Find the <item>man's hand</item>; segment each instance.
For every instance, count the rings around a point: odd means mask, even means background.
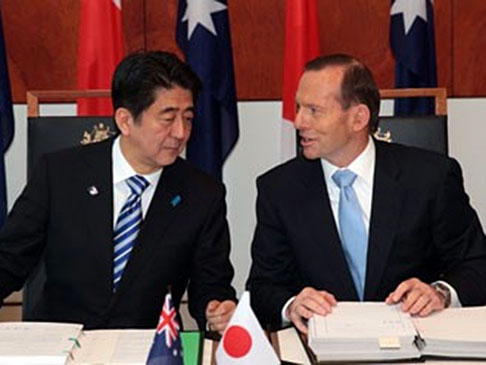
[[[412,315],[426,316],[436,311],[444,310],[445,306],[446,298],[430,285],[423,282],[416,278],[412,278],[402,282],[386,299],[386,304],[394,304],[402,301],[401,307],[403,311],[411,314]]]
[[[306,334],[308,331],[305,321],[311,318],[314,313],[319,314],[324,316],[332,312],[332,307],[336,305],[337,302],[333,295],[325,291],[319,291],[310,287],[306,287],[296,296],[287,309],[287,318],[292,321],[297,328],[302,332]]]
[[[217,300],[212,300],[207,304],[206,311],[206,317],[210,331],[217,331],[222,334],[228,323],[236,307],[235,301],[228,300],[221,302]]]

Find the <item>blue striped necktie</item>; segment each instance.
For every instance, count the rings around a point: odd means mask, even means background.
[[[362,216],[362,211],[355,192],[352,186],[357,176],[357,175],[348,169],[336,171],[331,177],[340,189],[339,208],[339,221],[341,241],[347,262],[360,300],[363,300],[366,269],[368,241],[368,235],[366,231]]]
[[[136,175],[124,180],[131,192],[123,206],[117,219],[114,231],[114,254],[113,277],[113,291],[116,291],[121,280],[124,269],[127,264],[130,254],[135,244],[138,233],[143,219],[141,205],[141,196],[144,190],[148,187],[149,183],[144,177]]]

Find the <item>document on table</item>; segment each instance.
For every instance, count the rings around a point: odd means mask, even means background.
[[[288,362],[295,364],[310,365],[311,361],[308,356],[302,340],[301,340],[297,331],[294,327],[289,327],[281,330],[276,333],[278,340],[278,344],[279,346],[278,351],[280,355],[280,360]]]
[[[154,336],[154,330],[99,330],[85,331],[81,341],[81,348],[74,352],[74,359],[73,363],[78,364],[141,364],[145,364]]]
[[[420,358],[420,353],[414,342],[417,334],[409,315],[402,312],[398,305],[390,306],[382,302],[378,303],[372,302],[340,302],[333,309],[332,313],[326,316],[314,315],[309,321],[309,346],[315,354],[318,360],[339,361],[370,360],[392,360]]]
[[[414,317],[413,321],[422,340],[421,345],[421,350],[424,355],[429,355],[449,357],[472,358],[486,358],[486,307],[450,308],[423,318]]]
[[[333,312],[327,316],[314,316],[312,329],[314,338],[359,338],[377,336],[394,336],[415,335],[415,330],[408,314],[403,313],[398,305],[389,306],[384,303],[366,302],[340,302],[337,306],[333,308]]]
[[[422,337],[454,341],[469,341],[482,342],[486,344],[486,307],[468,307],[464,308],[451,308],[423,318],[417,317],[413,319],[414,324]]]
[[[82,325],[61,323],[8,322],[0,323],[0,364],[65,364],[70,356],[72,351],[78,344],[78,338],[82,330]]]

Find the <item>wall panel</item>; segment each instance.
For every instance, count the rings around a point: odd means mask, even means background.
[[[457,96],[486,96],[486,64],[484,60],[486,59],[486,1],[482,0],[454,0],[454,33],[452,41],[453,51],[453,63],[454,67],[453,78],[454,83],[453,94]]]
[[[73,68],[76,64],[77,48],[77,37],[79,6],[79,0],[44,0],[40,1],[24,0],[8,0],[1,3],[5,37],[8,57],[13,97],[16,102],[25,101],[25,91],[29,89],[74,89],[75,83]]]
[[[25,102],[25,90],[30,89],[70,89],[76,86],[76,67],[79,7],[79,0],[2,0],[4,23],[14,98],[16,102]],[[229,0],[238,99],[243,100],[280,100],[283,69],[285,0]],[[481,81],[486,72],[481,60],[486,48],[486,38],[479,36],[486,33],[486,2],[482,0],[435,0],[436,10],[436,31],[439,84],[448,87],[449,95],[470,96],[486,96],[486,83]],[[369,65],[376,77],[380,87],[392,87],[394,62],[389,47],[389,16],[390,2],[386,0],[318,0],[322,53],[347,52],[356,55]],[[180,53],[175,43],[175,28],[177,0],[124,0],[123,19],[126,51],[141,49],[165,49]]]
[[[146,28],[144,12],[145,12],[144,0],[122,0],[123,5],[122,18],[122,23],[124,36],[125,50],[127,52],[143,49],[146,47]]]

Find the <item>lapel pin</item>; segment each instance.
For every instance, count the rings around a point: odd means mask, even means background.
[[[180,195],[176,195],[171,201],[170,203],[172,207],[176,207],[182,200],[181,196]]]
[[[97,188],[95,188],[97,187],[93,185],[87,188],[88,192],[91,196],[95,196],[99,194],[99,192]]]

